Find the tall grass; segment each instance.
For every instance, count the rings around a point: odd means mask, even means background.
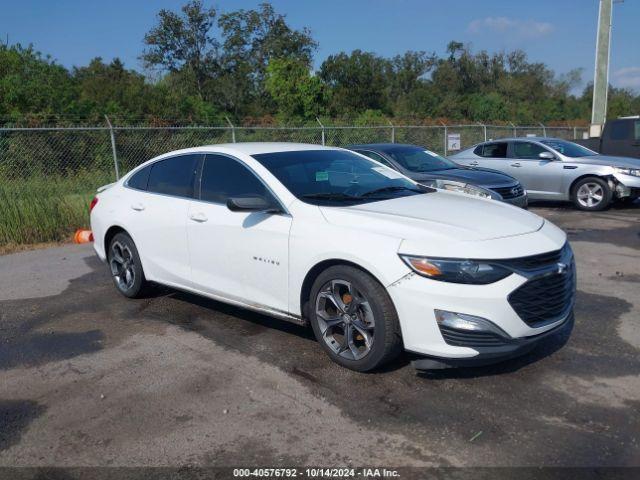
[[[68,239],[76,229],[89,226],[89,217],[88,206],[98,186],[113,182],[113,172],[96,172],[80,171],[71,176],[59,177],[36,176],[20,179],[12,179],[0,178],[0,245],[23,244],[59,241]]]

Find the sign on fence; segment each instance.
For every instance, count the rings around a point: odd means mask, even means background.
[[[456,151],[461,149],[461,135],[458,133],[449,133],[447,136],[447,150],[450,151]]]

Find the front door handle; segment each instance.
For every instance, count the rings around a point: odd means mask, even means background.
[[[136,211],[143,211],[145,208],[143,204],[139,203],[135,203],[131,205],[131,208]]]
[[[521,164],[519,163],[515,163],[511,164],[512,167],[516,167],[517,168],[521,167]]]
[[[208,219],[206,215],[200,212],[193,214],[190,215],[190,219],[196,222],[201,223],[206,222]]]

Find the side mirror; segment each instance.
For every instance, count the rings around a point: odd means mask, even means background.
[[[228,198],[226,204],[228,209],[235,212],[253,212],[276,213],[280,213],[281,209],[273,205],[262,197],[256,196],[251,197],[234,197]]]
[[[546,151],[539,153],[539,158],[543,160],[554,160],[556,157],[550,152]]]

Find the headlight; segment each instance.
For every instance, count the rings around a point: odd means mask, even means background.
[[[464,193],[470,195],[497,200],[502,200],[502,197],[497,193],[487,189],[474,185],[466,183],[447,180],[436,179],[438,180],[420,182],[423,184],[431,187],[450,191],[454,191]]]
[[[478,261],[462,259],[445,259],[431,258],[400,254],[401,259],[415,272],[422,276],[435,280],[454,283],[469,284],[488,284],[493,283],[506,277],[513,272],[501,266],[488,263],[484,261]]]
[[[640,169],[629,168],[623,167],[613,167],[614,172],[621,174],[633,176],[639,176],[640,178]]]

